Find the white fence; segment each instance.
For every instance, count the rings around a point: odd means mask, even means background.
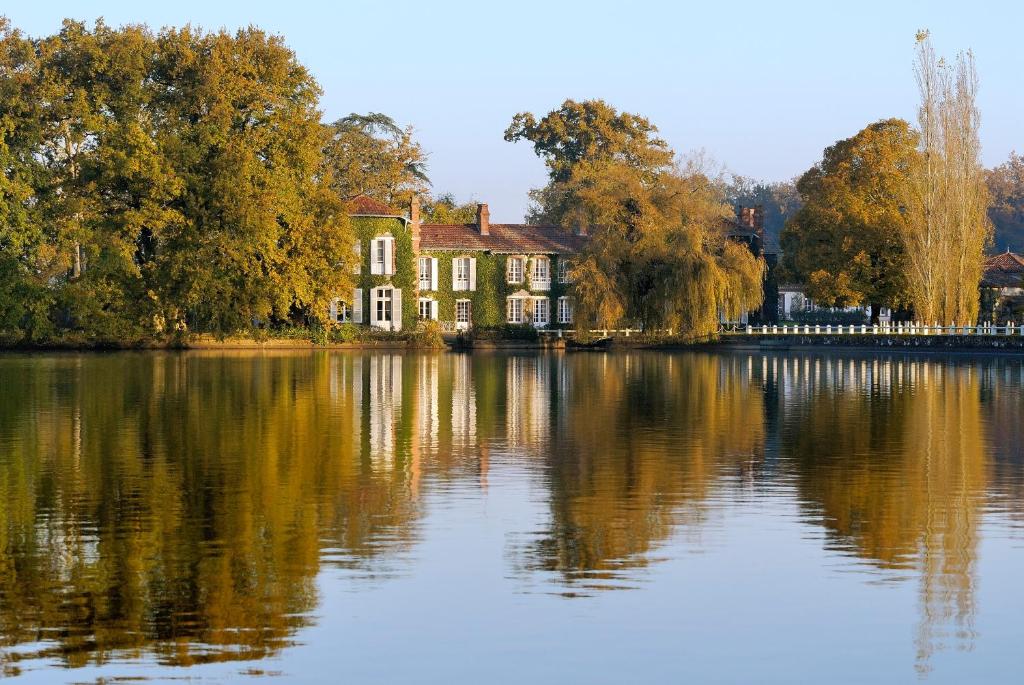
[[[959,336],[1024,336],[1024,323],[1020,324],[1009,322],[1004,325],[986,324],[941,326],[937,324],[925,324],[918,322],[897,322],[881,324],[818,325],[798,324],[748,326],[722,331],[723,335],[763,336],[768,335],[866,335],[905,336],[934,335]]]

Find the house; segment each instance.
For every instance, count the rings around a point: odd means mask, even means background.
[[[1008,250],[1003,253],[987,258],[984,264],[982,278],[980,284],[980,294],[981,304],[979,312],[979,320],[1000,322],[1009,320],[1020,321],[1024,313],[1024,257]]]
[[[331,302],[330,317],[333,322],[350,322],[396,332],[414,326],[417,320],[437,320],[445,330],[464,330],[473,326],[528,325],[538,328],[568,328],[573,324],[573,302],[569,292],[569,259],[580,250],[588,238],[585,230],[572,234],[559,227],[523,224],[491,224],[487,204],[478,205],[475,224],[421,224],[419,200],[414,197],[407,217],[382,203],[362,195],[353,200],[350,215],[357,238],[355,249],[360,258],[355,268],[357,285],[350,297],[339,296]]]
[[[463,330],[473,326],[528,325],[538,328],[566,328],[573,324],[573,303],[569,290],[570,258],[580,251],[588,238],[585,231],[570,233],[558,226],[491,223],[487,204],[478,205],[476,222],[471,224],[420,224],[418,202],[413,202],[411,222],[417,246],[417,318],[438,320],[445,330]]]

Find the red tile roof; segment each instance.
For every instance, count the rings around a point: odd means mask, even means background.
[[[421,248],[425,250],[454,251],[484,251],[507,254],[573,254],[579,252],[587,241],[587,237],[573,234],[558,226],[548,226],[521,224],[490,224],[490,235],[480,235],[477,224],[422,224],[421,229]]]
[[[981,285],[985,287],[995,288],[1012,287],[1024,287],[1024,257],[1014,253],[1006,252],[988,258],[985,263]]]
[[[355,216],[391,216],[400,217],[403,215],[384,203],[364,195],[359,195],[350,201],[350,215]]]

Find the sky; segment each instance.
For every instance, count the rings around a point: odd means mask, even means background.
[[[926,27],[940,56],[971,48],[975,54],[981,85],[983,163],[1001,164],[1012,150],[1024,151],[1024,55],[1019,34],[1024,23],[1024,2],[860,1],[657,2],[524,0],[512,3],[420,1],[273,2],[217,0],[144,3],[137,0],[43,1],[0,4],[0,13],[33,37],[57,32],[64,17],[89,21],[102,16],[108,24],[145,23],[155,28],[189,23],[209,30],[255,25],[282,36],[321,84],[324,119],[330,121],[350,113],[382,112],[411,127],[426,151],[434,192],[452,192],[461,201],[489,202],[493,222],[519,222],[528,206],[528,191],[545,183],[545,168],[527,143],[505,143],[503,133],[515,112],[547,113],[567,99],[601,98],[618,109],[647,116],[678,153],[700,152],[729,172],[766,181],[793,179],[819,159],[824,148],[877,120],[895,116],[914,120],[917,97],[912,68],[915,32]]]

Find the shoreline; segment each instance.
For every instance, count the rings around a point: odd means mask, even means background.
[[[609,352],[635,350],[757,352],[787,352],[800,350],[835,351],[876,351],[939,354],[1024,355],[1024,336],[848,335],[801,335],[746,337],[741,338],[729,336],[712,341],[695,342],[612,339],[586,345],[573,343],[564,339],[459,341],[455,338],[446,338],[443,347],[426,345],[414,340],[370,340],[329,343],[318,343],[310,340],[237,338],[218,340],[212,337],[202,337],[191,341],[122,343],[99,341],[91,343],[55,343],[0,345],[0,353],[111,352],[138,351],[225,351],[266,350],[281,351],[324,350],[347,351],[363,350],[456,351],[524,351]]]

